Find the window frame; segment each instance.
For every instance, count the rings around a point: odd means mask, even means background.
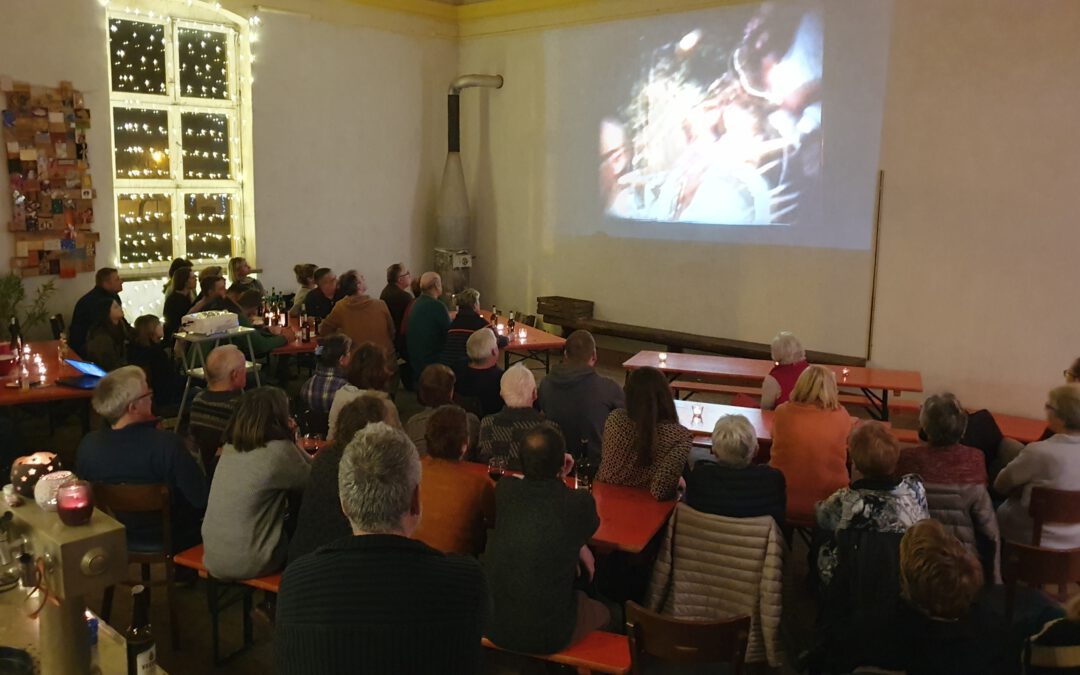
[[[173,257],[190,257],[185,222],[185,206],[188,195],[228,195],[230,199],[230,251],[227,257],[197,259],[197,265],[226,264],[230,256],[243,256],[255,262],[252,162],[250,45],[254,41],[249,20],[205,2],[189,0],[186,8],[153,0],[146,0],[142,5],[167,10],[160,13],[141,7],[130,9],[110,9],[105,13],[110,150],[115,267],[138,276],[157,276],[166,274]],[[164,25],[167,42],[165,52],[165,94],[155,94],[113,91],[113,62],[110,24],[114,19]],[[166,179],[117,178],[115,108],[166,110],[167,118],[170,178]],[[156,262],[121,262],[121,217],[118,205],[120,197],[133,194],[165,194],[171,196],[171,254],[168,260]],[[180,34],[181,30],[196,30],[226,35],[228,98],[219,99],[184,96],[180,84]],[[224,114],[228,121],[230,176],[228,180],[184,179],[183,132],[181,118],[184,113]]]

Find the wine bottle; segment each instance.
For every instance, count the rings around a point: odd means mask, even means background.
[[[302,343],[310,343],[311,337],[310,327],[305,317],[301,322],[300,327],[302,339]]]
[[[508,324],[507,324],[509,332],[512,334],[514,330],[516,324],[515,317],[515,311],[510,311],[508,315]]]
[[[17,351],[19,347],[18,343],[19,333],[20,332],[18,320],[14,315],[10,319],[9,325],[10,339],[10,347],[13,354],[18,358],[18,353]]]
[[[132,623],[126,631],[124,636],[127,644],[127,669],[128,675],[151,675],[156,672],[156,651],[154,639],[149,619],[149,596],[145,586],[137,585],[132,588],[133,614]]]

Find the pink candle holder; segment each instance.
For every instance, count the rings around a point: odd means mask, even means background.
[[[90,485],[85,481],[69,481],[58,489],[56,498],[58,515],[64,524],[70,526],[81,526],[89,523],[94,509],[92,491]]]

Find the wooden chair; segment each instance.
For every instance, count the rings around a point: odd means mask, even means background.
[[[1029,514],[1033,521],[1033,527],[1032,546],[1041,546],[1042,531],[1045,523],[1054,523],[1075,524],[1080,523],[1080,491],[1070,491],[1041,487],[1032,487],[1029,506]]]
[[[685,620],[662,616],[629,601],[626,605],[628,635],[631,655],[632,673],[638,675],[643,672],[643,662],[647,656],[674,664],[730,663],[734,675],[743,674],[751,620],[749,615],[714,621]]]
[[[1058,591],[1055,598],[1059,603],[1068,599],[1067,584],[1080,581],[1080,548],[1063,550],[1051,549],[1005,541],[1003,545],[1002,566],[1002,575],[1006,588],[1006,619],[1011,622],[1014,614],[1017,583],[1021,581],[1030,586],[1039,587],[1057,583]]]
[[[165,586],[169,615],[171,647],[177,650],[180,646],[176,601],[174,594],[174,565],[172,555],[171,495],[168,486],[161,484],[138,485],[94,483],[92,487],[96,506],[115,518],[122,514],[145,514],[160,513],[163,531],[160,550],[147,551],[143,549],[132,550],[129,541],[128,562],[141,565],[141,584],[147,587]],[[101,618],[108,622],[111,614],[114,586],[105,589],[102,605]],[[150,568],[151,564],[162,564],[165,568],[165,579],[161,581],[151,581]],[[125,581],[124,586],[132,586],[135,582]]]
[[[66,330],[65,322],[62,314],[58,313],[50,316],[49,320],[51,329],[54,340],[59,340],[61,336]]]

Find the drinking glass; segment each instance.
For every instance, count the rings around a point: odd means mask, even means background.
[[[498,482],[505,474],[507,470],[507,457],[499,455],[497,456],[492,456],[488,463],[488,476],[494,481]]]
[[[699,404],[693,404],[691,406],[693,418],[697,419],[701,419],[703,414],[703,405]]]
[[[66,483],[57,490],[57,512],[62,522],[69,526],[79,526],[89,523],[94,509],[90,484],[85,481],[75,480]]]

